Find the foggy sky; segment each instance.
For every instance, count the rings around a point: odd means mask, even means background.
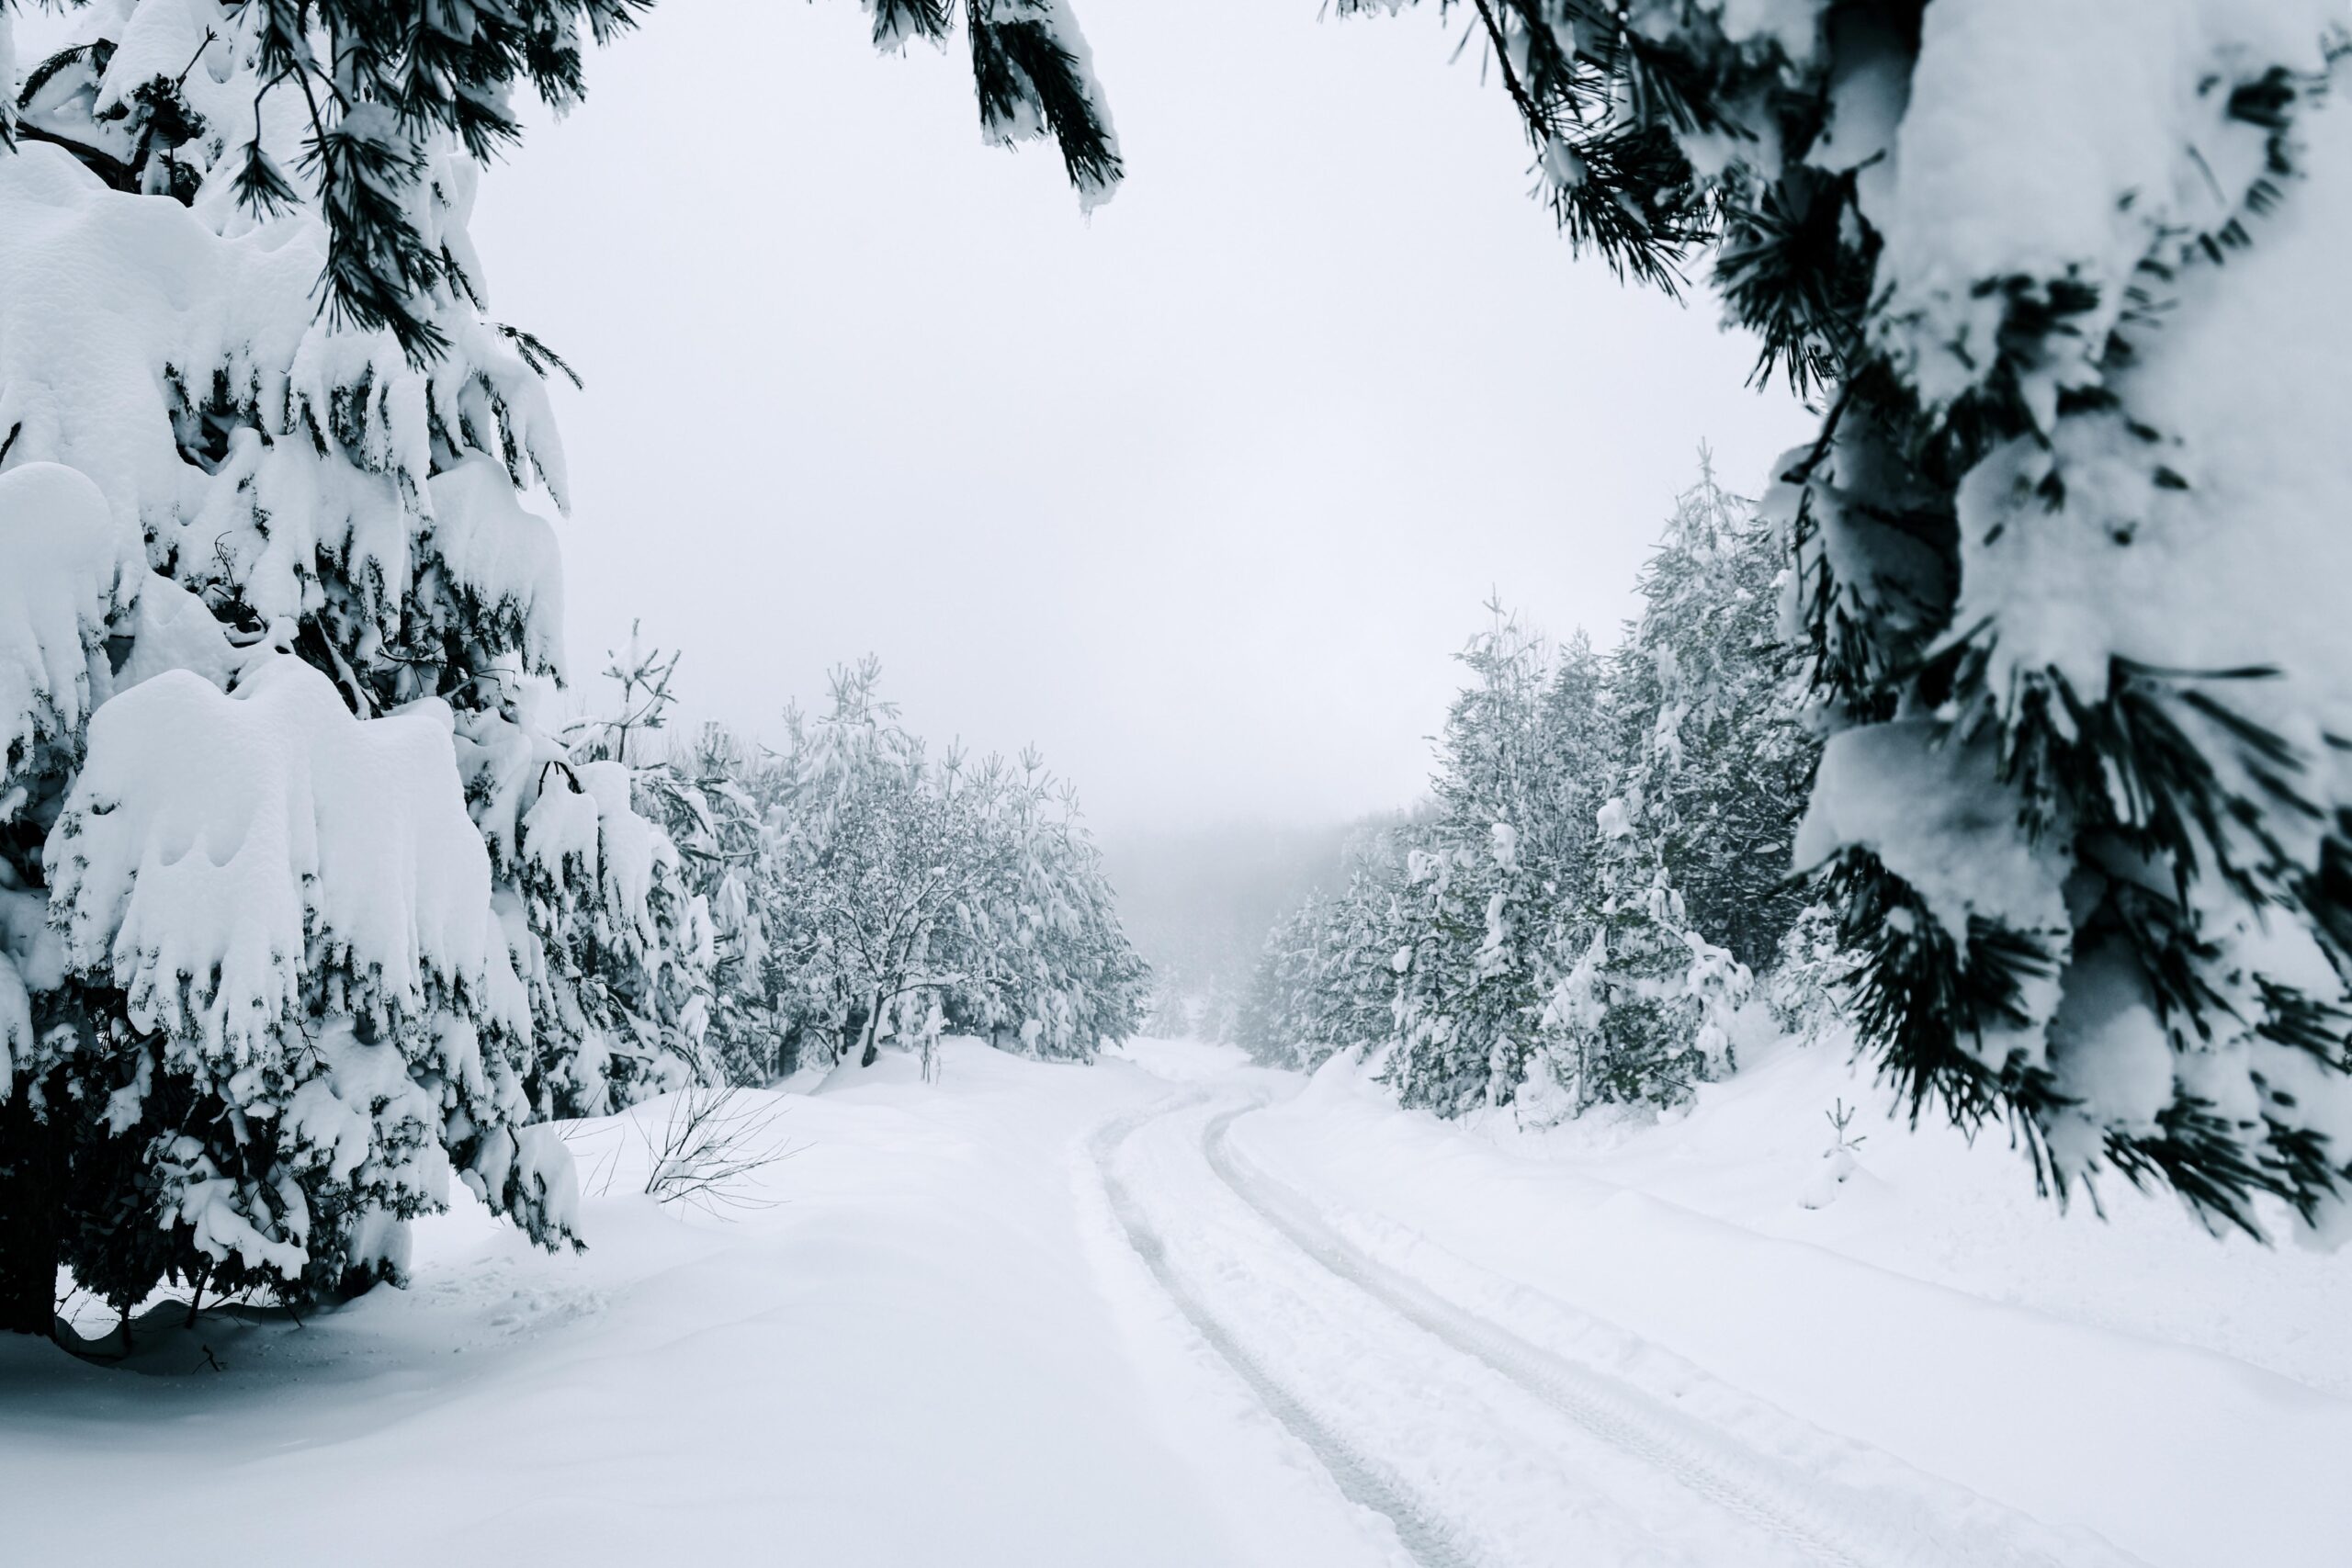
[[[991,750],[1037,743],[1102,826],[1340,819],[1418,795],[1461,645],[1493,590],[1548,630],[1613,638],[1644,553],[1706,439],[1727,482],[1752,494],[1774,455],[1806,434],[1794,403],[1745,387],[1753,349],[1718,329],[1712,299],[1679,307],[1572,258],[1536,202],[1509,103],[1431,6],[1393,20],[1317,21],[1317,0],[1077,0],[1131,172],[1114,202],[1084,219],[1047,144],[1010,153],[980,144],[964,46],[876,56],[858,6],[662,0],[641,32],[592,60],[589,102],[488,177],[474,227],[496,317],[539,333],[588,377],[587,393],[558,395],[577,505],[562,523],[574,677],[592,677],[632,620],[685,654],[679,682],[697,713],[765,731],[786,699],[819,696],[827,666],[872,650],[916,729]]]

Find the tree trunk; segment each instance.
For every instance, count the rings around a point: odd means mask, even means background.
[[[868,1010],[864,1034],[864,1043],[859,1064],[862,1068],[873,1067],[878,1057],[878,1031],[882,1004],[881,994],[877,990]]]
[[[27,1103],[28,1085],[20,1085],[0,1106],[0,1331],[52,1337],[56,1314],[56,1287],[62,1247],[62,1141],[59,1129],[36,1117]]]

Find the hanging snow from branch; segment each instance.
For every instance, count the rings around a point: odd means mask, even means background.
[[[91,711],[111,693],[112,674],[104,644],[128,597],[137,592],[136,566],[127,561],[102,494],[85,476],[60,465],[34,462],[0,475],[0,824],[11,820],[28,801],[28,777],[42,769],[49,756],[70,764]]]
[[[491,967],[506,964],[503,943],[492,945],[488,855],[460,795],[447,711],[435,701],[374,721],[354,719],[326,677],[292,658],[269,658],[227,694],[188,671],[169,671],[119,696],[92,719],[88,755],[47,850],[53,899],[74,969],[126,991],[134,1025],[162,1032],[223,1070],[285,1060],[301,1040],[301,1021],[323,1004],[387,1030],[491,997]],[[497,1021],[527,1032],[526,1014]]]

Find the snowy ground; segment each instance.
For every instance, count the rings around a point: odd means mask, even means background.
[[[1666,1127],[1522,1139],[1396,1112],[1340,1063],[1312,1081],[1247,1068],[1228,1051],[1147,1041],[1091,1069],[1041,1066],[956,1043],[934,1087],[901,1058],[775,1098],[794,1156],[763,1173],[773,1205],[718,1221],[632,1197],[634,1143],[616,1123],[580,1131],[584,1165],[613,1153],[614,1195],[591,1200],[588,1255],[544,1258],[471,1208],[420,1226],[413,1284],[296,1325],[272,1315],[156,1314],[128,1371],[88,1368],[37,1343],[0,1343],[0,1488],[11,1561],[120,1561],[171,1538],[178,1562],[783,1562],[821,1564],[1316,1565],[1932,1563],[2340,1564],[2352,1542],[2352,1262],[2207,1241],[2167,1206],[2109,1194],[2110,1222],[2048,1212],[2006,1152],[1884,1126],[1866,1088],[1860,1169],[1824,1210],[1800,1207],[1828,1131],[1820,1112],[1858,1091],[1834,1054],[1782,1049]]]

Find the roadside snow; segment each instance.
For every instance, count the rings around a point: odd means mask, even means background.
[[[1079,1139],[1104,1116],[1154,1097],[1160,1086],[1133,1066],[1054,1067],[952,1042],[942,1086],[920,1085],[908,1057],[782,1100],[776,1130],[797,1153],[763,1173],[772,1207],[718,1222],[624,1194],[642,1161],[624,1152],[609,1196],[595,1196],[604,1154],[635,1139],[617,1120],[579,1129],[587,1255],[541,1255],[459,1192],[453,1213],[418,1225],[410,1289],[378,1291],[300,1329],[275,1314],[209,1312],[185,1333],[175,1306],[150,1317],[130,1371],[86,1367],[38,1342],[0,1341],[0,1449],[10,1561],[143,1562],[166,1539],[177,1561],[400,1563],[780,1562],[823,1564],[1169,1565],[1248,1562],[1183,1461],[1159,1439],[1096,1280],[1069,1179]],[[632,1113],[658,1122],[666,1100]]]
[[[1352,1063],[1337,1059],[1289,1103],[1234,1126],[1243,1155],[1325,1210],[1403,1253],[1426,1248],[1420,1272],[1471,1273],[1522,1287],[1817,1427],[1852,1438],[2055,1527],[2086,1529],[2154,1565],[2337,1564],[2352,1534],[2352,1501],[2339,1481],[2352,1452],[2352,1262],[2204,1235],[2173,1202],[2108,1190],[2106,1223],[2082,1205],[2064,1216],[2035,1198],[2021,1156],[1882,1120],[1885,1094],[1853,1075],[1836,1048],[1781,1045],[1670,1123],[1634,1129],[1567,1128],[1538,1137],[1466,1129],[1396,1110]],[[1868,1107],[1848,1131],[1868,1136],[1835,1202],[1815,1211],[1802,1202],[1834,1137],[1826,1114],[1838,1100]]]

